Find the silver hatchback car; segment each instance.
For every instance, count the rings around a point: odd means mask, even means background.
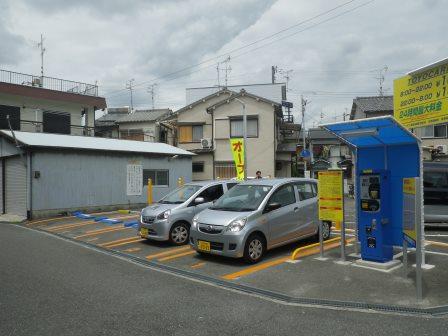
[[[198,253],[208,253],[238,258],[243,257],[248,263],[255,263],[261,260],[265,252],[270,249],[304,238],[314,236],[318,237],[318,212],[317,181],[313,179],[299,178],[288,178],[284,179],[264,179],[247,181],[239,184],[226,193],[211,207],[203,211],[194,217],[190,233],[190,244]],[[323,238],[328,240],[332,224],[326,221],[323,225]]]
[[[218,199],[228,190],[237,184],[237,181],[206,181],[202,182],[194,182],[186,184],[163,197],[159,202],[148,206],[142,210],[139,223],[138,232],[141,237],[153,240],[164,241],[169,241],[176,245],[180,245],[187,244],[192,220],[196,214],[212,205],[212,202]]]

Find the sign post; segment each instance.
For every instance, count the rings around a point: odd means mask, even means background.
[[[327,171],[322,171],[318,173],[319,210],[320,232],[320,237],[322,234],[322,221],[330,221],[336,223],[341,223],[341,260],[346,261],[345,244],[345,234],[344,211],[343,177],[343,170],[329,170]],[[320,239],[321,258],[323,254],[323,239]]]

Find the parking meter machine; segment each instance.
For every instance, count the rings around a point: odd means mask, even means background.
[[[393,248],[389,238],[391,235],[392,226],[390,224],[391,213],[390,200],[390,173],[386,170],[363,170],[358,177],[359,194],[358,201],[358,222],[359,238],[361,246],[361,255],[362,259],[376,262],[386,262],[392,260],[393,256]]]

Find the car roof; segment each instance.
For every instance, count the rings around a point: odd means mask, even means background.
[[[275,186],[281,184],[295,182],[312,182],[316,183],[317,181],[316,179],[306,178],[276,178],[270,179],[258,179],[248,180],[240,183],[244,185],[246,184],[249,185],[262,185]]]
[[[188,185],[205,186],[213,184],[224,183],[240,183],[236,180],[229,180],[225,179],[227,180],[212,180],[198,181],[194,181],[186,183],[184,184]]]

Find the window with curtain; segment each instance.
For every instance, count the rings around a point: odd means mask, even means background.
[[[243,137],[243,122],[242,118],[240,119],[231,119],[230,122],[230,137]],[[248,118],[247,121],[247,137],[258,137],[258,118]]]
[[[434,127],[434,137],[437,138],[446,138],[447,136],[447,125],[437,125],[435,126]]]
[[[203,137],[203,125],[189,125],[187,126],[180,126],[178,129],[179,133],[178,135],[179,139],[179,143],[198,142],[200,142]]]

